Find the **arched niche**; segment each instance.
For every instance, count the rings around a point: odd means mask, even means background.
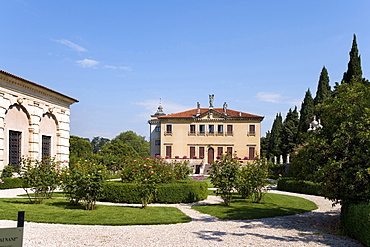
[[[12,160],[14,165],[17,155],[19,160],[22,156],[26,156],[29,151],[29,137],[30,115],[23,105],[15,104],[10,106],[7,110],[5,114],[4,123],[4,164],[7,165],[11,162],[9,161]]]

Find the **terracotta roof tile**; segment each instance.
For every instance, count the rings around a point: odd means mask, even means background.
[[[157,117],[160,118],[191,118],[195,117],[197,113],[197,109],[192,109],[190,110],[189,110],[177,113],[170,114],[163,116]],[[246,118],[263,118],[263,116],[260,116],[247,113],[233,110],[229,109],[227,109],[227,116],[230,117],[234,117],[241,118],[239,117]],[[214,108],[211,110],[213,110],[221,114],[223,114],[223,108]],[[209,108],[200,108],[200,114],[202,114],[210,110]]]

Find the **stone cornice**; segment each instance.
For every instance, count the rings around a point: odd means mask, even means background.
[[[4,87],[4,88],[13,90],[22,94],[32,96],[38,98],[57,104],[62,105],[69,108],[70,105],[79,101],[72,98],[45,87],[24,79],[0,70],[0,86]]]

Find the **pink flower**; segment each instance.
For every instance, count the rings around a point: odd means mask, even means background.
[[[173,173],[170,172],[167,174],[171,175]]]
[[[155,171],[150,171],[150,174],[153,174],[154,172]]]
[[[152,166],[149,166],[149,168],[152,168]]]
[[[147,165],[145,164],[142,166],[147,167]]]
[[[0,178],[0,183],[4,183],[5,182],[1,179]]]

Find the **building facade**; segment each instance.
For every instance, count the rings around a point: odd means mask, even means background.
[[[35,160],[39,160],[46,156],[55,157],[57,161],[69,161],[69,143],[70,105],[79,101],[70,97],[4,71],[0,70],[0,171],[7,165],[17,166],[22,158],[29,158]]]
[[[182,112],[166,115],[161,105],[158,108],[157,112],[153,115],[149,121],[150,127],[150,134],[151,156],[155,157],[158,155],[167,159],[188,159],[195,168],[195,173],[203,173],[205,168],[211,164],[219,156],[227,152],[237,156],[241,159],[245,160],[252,159],[259,156],[260,148],[260,124],[264,117],[243,112],[227,109],[226,101],[222,108],[213,108],[213,95],[210,95],[210,104],[208,108],[201,108],[198,102],[197,108]]]

